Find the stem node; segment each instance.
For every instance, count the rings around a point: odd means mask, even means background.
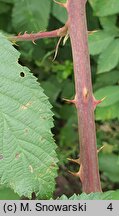
[[[84,99],[86,100],[88,96],[88,89],[85,87],[84,86],[83,93]]]

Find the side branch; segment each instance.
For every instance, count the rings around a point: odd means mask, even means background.
[[[50,38],[59,37],[63,37],[67,34],[68,26],[67,28],[68,23],[68,21],[63,27],[52,31],[46,32],[41,32],[28,34],[26,31],[22,36],[20,33],[16,36],[9,37],[10,42],[11,41],[16,41],[14,42],[19,41],[32,41],[34,42],[39,39],[44,38]]]

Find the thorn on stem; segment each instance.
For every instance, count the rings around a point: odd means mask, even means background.
[[[101,153],[100,152],[105,146],[104,145],[98,149],[97,152],[97,153]]]
[[[80,159],[79,158],[77,159],[73,159],[67,158],[68,160],[79,165],[80,165]]]
[[[80,167],[79,171],[75,173],[68,170],[69,173],[76,177],[79,177],[82,183],[83,179],[82,170],[82,165],[80,165]]]
[[[69,159],[69,158],[67,159],[75,163],[79,163],[77,164],[81,166],[80,167],[79,171],[75,173],[68,170],[69,173],[75,176],[80,178],[81,182],[83,182],[83,170],[81,162],[80,164],[80,159],[75,159],[77,160]]]
[[[76,177],[79,177],[80,179],[80,169],[79,171],[75,173],[68,170],[69,173]]]
[[[71,100],[63,98],[63,100],[67,102],[68,103],[75,104],[76,106],[76,96],[75,94],[75,98]]]
[[[98,30],[94,30],[92,31],[88,31],[88,35],[92,35],[94,33],[100,31]]]
[[[54,2],[62,7],[67,8],[67,4],[66,3],[62,3],[55,0],[53,0]]]
[[[18,35],[19,37],[21,34],[21,32],[19,32]]]
[[[94,96],[93,97],[93,106],[95,111],[96,106],[102,102],[107,98],[105,97],[100,100],[96,100]]]
[[[68,103],[75,104],[76,102],[74,99],[72,100],[67,99],[63,98],[64,101]]]
[[[36,44],[35,40],[32,40],[32,43],[36,45]]]
[[[26,32],[25,30],[24,35],[27,35],[27,31]]]

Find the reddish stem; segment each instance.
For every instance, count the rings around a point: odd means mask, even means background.
[[[87,193],[101,191],[101,187],[99,175],[98,162],[96,143],[96,135],[94,117],[94,103],[92,94],[91,71],[90,66],[90,62],[88,48],[88,37],[86,21],[86,15],[85,8],[86,0],[68,0],[67,4],[68,18],[69,24],[68,22],[69,33],[71,41],[73,57],[76,92],[76,105],[78,117],[79,134],[80,144],[80,163],[81,165],[79,175],[82,182],[83,191]]]
[[[96,143],[96,137],[94,115],[94,109],[103,99],[98,101],[93,97],[92,90],[91,75],[90,62],[88,48],[88,34],[86,22],[86,18],[85,5],[87,0],[67,0],[66,4],[61,5],[67,8],[68,14],[68,21],[65,26],[59,29],[49,32],[39,32],[34,34],[30,34],[24,33],[26,34],[11,37],[10,40],[17,41],[27,40],[34,41],[41,38],[52,37],[62,37],[66,35],[68,29],[71,41],[73,57],[75,82],[76,94],[75,99],[70,101],[68,99],[67,101],[75,104],[77,109],[78,119],[79,134],[80,144],[80,171],[76,175],[80,177],[81,181],[82,181],[83,191],[87,193],[101,191],[101,187],[99,175],[98,162]],[[72,161],[77,163],[77,160],[72,160]],[[79,159],[78,162],[79,165]]]
[[[67,33],[67,29],[68,21],[63,27],[52,31],[46,32],[41,32],[28,34],[25,32],[22,36],[20,33],[16,36],[13,36],[9,38],[11,41],[33,41],[33,42],[39,39],[44,38],[48,38],[61,37],[65,36]]]

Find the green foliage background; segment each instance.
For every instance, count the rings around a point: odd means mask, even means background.
[[[119,188],[119,104],[119,0],[109,0],[104,2],[103,0],[89,0],[86,7],[87,13],[87,18],[88,30],[93,32],[89,36],[89,48],[91,59],[92,78],[94,94],[97,99],[100,99],[106,96],[106,98],[97,108],[95,112],[97,133],[97,149],[104,145],[103,149],[99,154],[99,158],[100,172],[103,191],[111,190]],[[19,42],[15,47],[21,54],[19,63],[28,67],[32,72],[49,98],[49,100],[53,107],[54,119],[55,126],[52,130],[58,147],[57,152],[59,160],[59,174],[56,181],[57,183],[54,197],[61,196],[64,192],[68,197],[75,193],[79,194],[81,191],[79,181],[66,172],[69,170],[75,171],[79,168],[68,162],[67,158],[77,158],[79,155],[79,151],[77,121],[76,111],[74,107],[64,102],[63,98],[72,99],[75,95],[72,57],[70,43],[70,39],[66,43],[64,47],[62,42],[59,48],[58,55],[54,63],[52,61],[54,54],[55,47],[57,43],[57,39],[43,39],[37,41],[35,46],[32,42]],[[51,0],[20,0],[0,0],[0,30],[2,34],[8,36],[12,34],[24,33],[26,30],[28,33],[42,31],[47,29],[52,30],[60,27],[65,23],[67,16],[65,9],[60,7]],[[31,192],[38,192],[37,195],[40,198],[46,198],[44,192],[40,197],[39,193],[41,193],[43,184],[39,190],[40,191],[35,190],[31,187]],[[32,84],[36,86],[37,91],[42,92],[42,91],[33,76],[34,84],[29,82],[29,88],[32,88]],[[23,193],[14,186],[11,187],[20,195],[30,196],[28,192]],[[1,183],[5,183],[10,187],[12,186],[5,175],[2,179]],[[12,76],[12,69],[6,73],[6,77],[8,78]],[[34,127],[39,127],[38,122],[34,120]],[[52,140],[51,148],[55,150],[54,144]],[[51,174],[53,177],[57,175],[55,171]],[[33,115],[33,119],[37,118],[34,111]],[[50,104],[49,107],[46,113],[50,113]],[[52,128],[52,121],[50,125],[46,127]],[[31,178],[31,185],[35,183]],[[6,59],[7,50],[4,54]],[[37,179],[36,186],[37,186],[39,179]],[[8,86],[5,82],[3,86]],[[24,93],[21,93],[23,97],[24,99]],[[52,191],[54,187],[54,183],[50,183],[53,184]],[[36,106],[40,106],[39,102]],[[9,117],[9,109],[7,113]],[[4,173],[1,168],[1,173]],[[36,167],[36,174],[38,170]],[[46,104],[49,104],[47,100]],[[1,189],[2,193],[4,189]],[[52,159],[49,163],[51,164]],[[0,79],[2,79],[1,74]],[[11,178],[13,182],[12,175]]]

